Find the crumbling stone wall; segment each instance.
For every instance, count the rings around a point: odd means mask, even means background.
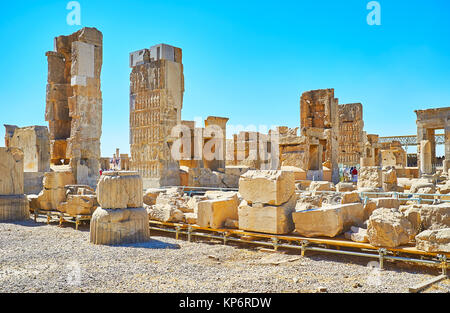
[[[302,135],[307,135],[308,129],[313,128],[322,130],[325,138],[323,143],[322,160],[331,164],[332,176],[332,180],[335,184],[339,181],[338,158],[339,115],[338,114],[338,99],[334,97],[334,89],[322,89],[318,90],[314,90],[302,93],[300,103],[300,122]]]
[[[102,97],[100,79],[102,64],[102,33],[94,28],[84,28],[68,36],[60,36],[55,38],[55,50],[46,53],[48,60],[48,77],[45,119],[49,122],[51,162],[56,165],[69,163],[78,184],[96,185],[99,174],[100,164],[100,143],[102,119]]]

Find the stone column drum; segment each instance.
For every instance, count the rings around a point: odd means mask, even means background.
[[[137,172],[122,171],[118,172],[104,172],[99,181],[97,187],[97,200],[100,205],[93,214],[90,225],[90,242],[95,244],[112,245],[127,243],[134,243],[148,241],[150,237],[148,214],[143,207],[143,184],[142,179]]]
[[[29,218],[29,207],[27,198],[24,194],[24,178],[23,180],[24,167],[23,163],[24,157],[22,150],[15,148],[8,148],[0,147],[0,221],[17,221]]]

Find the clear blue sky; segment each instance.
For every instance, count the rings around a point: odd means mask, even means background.
[[[0,62],[0,138],[5,137],[2,124],[33,125],[48,125],[44,120],[47,67],[45,52],[53,49],[53,37],[60,35],[67,35],[85,26],[95,27],[104,33],[104,54],[102,75],[103,115],[102,156],[111,156],[117,146],[125,153],[129,152],[129,78],[128,53],[163,42],[182,48],[185,79],[185,93],[182,118],[187,120],[212,115],[230,117],[230,124],[299,126],[299,100],[302,92],[313,89],[333,88],[340,103],[362,102],[366,132],[384,135],[416,134],[414,109],[450,106],[450,1],[379,0],[381,7],[381,26],[369,26],[366,21],[368,0],[328,1],[324,0],[268,1],[232,0],[181,1],[157,0],[113,1],[81,0],[81,26],[69,26],[66,22],[68,1],[3,1],[0,6],[0,40],[2,44]]]

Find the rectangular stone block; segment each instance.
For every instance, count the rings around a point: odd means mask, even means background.
[[[334,237],[353,226],[362,224],[364,221],[364,211],[362,203],[352,203],[350,204],[345,204],[326,206],[319,209],[315,209],[295,212],[292,215],[295,226],[295,230],[302,236],[310,237],[319,236]]]
[[[294,230],[294,225],[292,219],[292,213],[294,212],[297,198],[295,194],[284,204],[279,206],[258,204],[250,205],[245,201],[240,204],[238,212],[239,214],[239,229],[272,234],[288,234]]]
[[[10,148],[0,147],[0,195],[22,195],[24,192],[24,155],[21,149],[15,148]]]
[[[228,218],[231,219],[238,219],[238,203],[237,196],[236,195],[226,198],[220,198],[209,200],[201,201],[198,203],[197,216],[197,224],[201,227],[220,228],[224,227],[225,222]]]
[[[75,184],[75,180],[72,172],[68,171],[64,171],[66,172],[46,172],[44,175],[43,184],[44,188],[48,189],[63,188],[67,185],[71,185]]]
[[[243,198],[245,200],[249,203],[260,203],[274,205],[280,205],[288,201],[291,197],[295,190],[295,181],[293,172],[268,170],[251,170],[242,175],[239,181],[239,192]]]

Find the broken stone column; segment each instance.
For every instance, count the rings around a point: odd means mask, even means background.
[[[432,165],[432,161],[431,146],[430,141],[426,140],[422,140],[421,142],[420,140],[420,173],[423,174],[432,174],[433,170]]]
[[[6,147],[13,147],[21,149],[24,154],[24,194],[37,194],[42,190],[43,186],[42,181],[43,181],[44,173],[50,170],[50,146],[48,129],[44,126],[32,126],[20,128],[16,126],[9,125],[5,125],[7,139],[5,138]]]
[[[27,198],[24,193],[23,176],[23,160],[24,156],[22,151],[17,148],[10,148],[0,147],[0,221],[17,221],[29,218],[29,206]]]
[[[51,172],[45,172],[43,180],[43,188],[39,194],[37,200],[38,209],[43,210],[50,211],[56,211],[61,203],[66,201],[66,191],[65,186],[75,184],[75,179],[73,173],[70,171],[59,171],[57,172],[53,171]]]
[[[292,221],[292,213],[295,209],[297,198],[295,191],[295,186],[294,173],[286,171],[257,170],[247,172],[241,176],[239,183],[239,192],[244,200],[239,206],[239,229],[274,234],[285,234],[289,233],[294,229],[294,225]]]
[[[46,110],[46,119],[49,123],[50,137],[50,146],[51,162],[56,165],[69,164],[76,180],[76,184],[88,185],[95,188],[99,176],[100,164],[100,143],[102,119],[102,97],[100,79],[102,63],[102,33],[94,28],[84,28],[68,36],[60,36],[55,39],[55,51],[47,52],[48,64],[48,76]]]
[[[223,117],[209,116],[205,121],[205,136],[211,136],[214,132],[214,137],[210,139],[206,137],[204,148],[206,150],[212,150],[213,156],[214,154],[214,159],[210,160],[206,159],[204,154],[203,162],[205,167],[215,171],[220,170],[218,169],[224,170],[226,165],[226,124],[229,119]],[[207,133],[209,129],[211,133]],[[213,140],[214,142],[209,141]]]
[[[149,218],[146,210],[143,206],[143,185],[141,177],[135,172],[120,171],[118,172],[104,172],[97,186],[97,200],[101,207],[97,208],[92,216],[90,227],[90,242],[95,244],[112,245],[127,243],[132,243],[148,241],[150,237],[149,228]]]

